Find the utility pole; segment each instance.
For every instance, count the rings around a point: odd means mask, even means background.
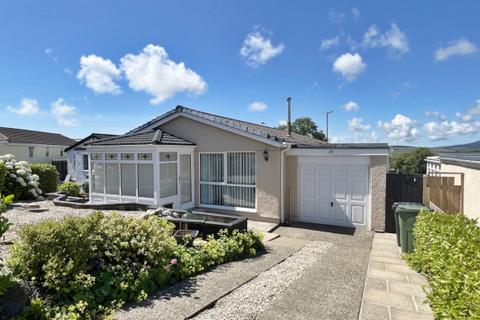
[[[328,144],[329,138],[329,115],[333,113],[333,111],[330,111],[326,112],[319,114],[321,115],[325,114],[326,118],[326,141]]]

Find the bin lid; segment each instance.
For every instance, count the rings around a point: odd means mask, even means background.
[[[422,210],[431,211],[431,209],[419,203],[409,203],[407,204],[402,204],[398,206],[395,212],[397,213],[404,212],[419,212]]]

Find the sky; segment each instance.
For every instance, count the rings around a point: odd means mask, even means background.
[[[121,134],[179,105],[275,127],[287,119],[286,98],[292,96],[292,118],[310,116],[321,130],[325,129],[325,112],[330,111],[329,137],[331,142],[386,142],[399,145],[440,146],[480,141],[480,23],[478,16],[480,1],[226,1],[26,1],[18,0],[0,2],[0,126],[13,127],[62,133],[73,138],[83,138],[92,132]]]

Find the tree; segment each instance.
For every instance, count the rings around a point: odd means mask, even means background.
[[[391,167],[403,173],[414,174],[426,174],[426,167],[425,158],[434,155],[430,149],[426,148],[418,148],[410,152],[403,153],[391,158]]]
[[[322,141],[326,141],[326,137],[322,130],[319,131],[317,126],[313,120],[309,117],[304,117],[298,118],[292,123],[292,132],[302,135],[311,137]],[[279,126],[278,125],[277,129],[284,130],[286,131],[288,129],[286,123],[284,126],[283,124]]]

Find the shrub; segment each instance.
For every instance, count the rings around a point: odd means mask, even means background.
[[[59,174],[55,166],[51,164],[41,163],[35,163],[31,165],[32,174],[33,173],[39,176],[39,187],[46,193],[57,192],[57,183]]]
[[[255,249],[262,247],[258,237],[250,233],[236,233],[229,238],[225,233],[216,240],[212,238],[200,249],[188,248],[178,244],[172,236],[174,225],[161,218],[152,216],[147,219],[142,219],[115,214],[107,216],[98,212],[86,217],[72,217],[59,221],[45,221],[35,225],[27,225],[20,230],[20,240],[14,244],[9,264],[15,275],[25,280],[32,280],[43,294],[41,301],[37,301],[27,312],[41,313],[44,318],[100,318],[108,316],[117,308],[129,301],[140,301],[158,289],[181,279],[202,271],[215,264],[255,254]]]
[[[428,278],[431,290],[427,295],[436,319],[480,319],[480,229],[477,225],[475,220],[467,218],[463,215],[449,215],[438,213],[421,212],[418,216],[413,232],[415,252],[407,256],[408,263],[416,270],[425,274]]]
[[[78,197],[80,194],[81,193],[80,188],[80,184],[73,182],[64,182],[59,186],[58,191],[72,197]]]
[[[5,183],[3,193],[8,194],[13,194],[17,200],[28,199],[33,199],[42,200],[43,191],[39,187],[39,176],[32,173],[29,163],[25,161],[16,161],[14,155],[8,154],[0,157],[0,162],[4,163],[7,170],[7,174],[5,178]]]
[[[2,215],[6,210],[7,205],[10,205],[13,201],[13,197],[12,195],[5,197],[0,195],[0,245],[4,245],[9,244],[2,241],[4,235],[8,230],[11,225],[12,225],[7,218]],[[0,297],[5,293],[7,289],[14,285],[14,280],[9,272],[5,268],[3,259],[0,256]],[[1,312],[1,305],[0,310]]]
[[[6,177],[7,173],[7,169],[5,164],[1,159],[0,162],[0,194],[2,194],[5,184]]]
[[[84,181],[82,184],[82,188],[84,193],[89,193],[89,183],[88,181]]]

